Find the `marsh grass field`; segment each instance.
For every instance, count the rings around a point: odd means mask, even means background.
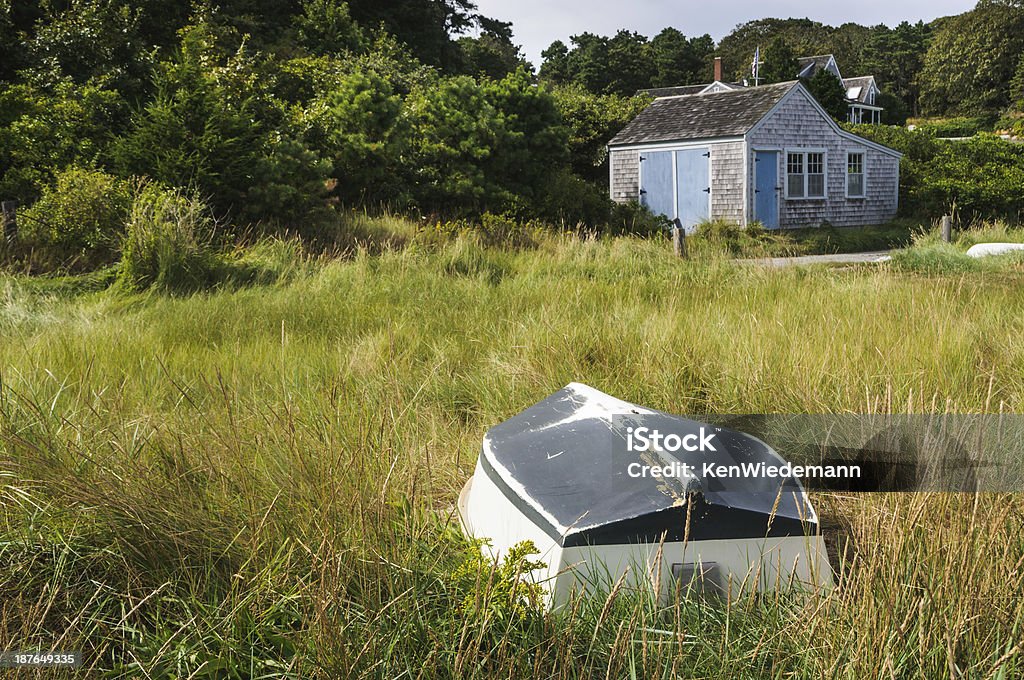
[[[684,600],[665,607],[629,593],[586,600],[549,615],[511,599],[497,572],[478,566],[477,549],[461,537],[452,507],[473,467],[484,430],[575,380],[628,400],[675,413],[1024,412],[1024,267],[1019,261],[968,269],[898,259],[889,265],[761,270],[707,254],[682,262],[661,241],[548,236],[514,249],[462,237],[415,240],[339,258],[309,257],[293,242],[266,243],[246,254],[267,272],[257,283],[186,296],[118,293],[98,279],[47,280],[10,277],[0,284],[0,649],[82,649],[84,676],[163,678],[505,677],[610,678],[1015,678],[1024,674],[1024,496],[988,494],[818,495],[818,512],[843,541],[836,590],[806,597],[764,596],[723,603]]]

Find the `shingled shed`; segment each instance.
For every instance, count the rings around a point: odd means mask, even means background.
[[[744,226],[756,220],[769,229],[818,226],[827,223],[837,227],[881,224],[896,216],[901,153],[841,129],[798,80],[764,86],[659,96],[609,142],[611,198],[618,202],[638,201],[656,213],[679,220],[688,231],[705,219],[724,219]]]

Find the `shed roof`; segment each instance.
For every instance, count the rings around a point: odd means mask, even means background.
[[[745,134],[758,122],[792,89],[798,85],[797,80],[763,86],[742,88],[731,91],[677,96],[657,99],[638,115],[609,142],[609,146],[739,136]]]

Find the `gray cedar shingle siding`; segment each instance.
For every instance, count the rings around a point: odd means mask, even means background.
[[[784,191],[780,191],[780,226],[784,228],[815,226],[827,222],[835,226],[853,226],[885,223],[896,215],[899,158],[838,134],[829,122],[819,115],[808,115],[814,109],[806,92],[801,89],[788,99],[749,135],[750,163],[756,148],[778,148],[795,150],[801,148],[826,149],[827,188],[826,199],[786,200]],[[846,199],[846,151],[864,151],[866,168],[866,198]],[[779,184],[785,186],[785,153],[779,153]],[[753,201],[753,187],[748,185],[748,201]]]
[[[711,144],[711,175],[712,181],[711,204],[711,217],[740,223],[744,223],[743,204],[744,170],[743,165],[744,145],[742,141]]]
[[[826,199],[786,200],[784,191],[780,191],[780,228],[816,226],[826,222],[839,227],[883,223],[895,217],[898,197],[899,155],[837,130],[802,86],[793,82],[721,93],[677,97],[655,101],[609,142],[611,199],[622,202],[639,199],[639,150],[616,147],[629,146],[673,148],[675,142],[706,142],[711,152],[711,217],[743,223],[753,218],[754,190],[752,173],[754,149],[779,149],[778,186],[785,187],[785,150],[805,148],[826,150],[827,188]],[[866,197],[849,199],[845,197],[846,177],[846,151],[865,151]],[[734,139],[714,141],[723,137]]]
[[[609,154],[611,181],[611,197],[614,201],[622,203],[639,200],[639,151],[633,150],[616,150],[612,149]]]

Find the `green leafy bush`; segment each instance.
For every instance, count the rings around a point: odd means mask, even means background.
[[[960,117],[929,119],[909,119],[907,124],[914,124],[917,131],[923,131],[936,137],[969,137],[984,131],[990,131],[992,126],[992,118],[985,116],[976,117]]]
[[[169,292],[192,292],[211,286],[219,280],[224,266],[212,249],[211,240],[215,223],[208,206],[199,199],[176,190],[170,190],[154,185],[147,185],[140,191],[133,202],[122,249],[122,258],[118,281],[123,288],[130,291],[153,289]]]
[[[48,270],[66,266],[76,270],[90,269],[113,262],[116,258],[118,247],[131,204],[131,190],[127,183],[103,172],[77,167],[71,167],[57,174],[55,184],[45,189],[40,199],[25,211],[20,221],[22,248],[32,251],[30,257],[33,267]]]
[[[45,89],[26,84],[0,86],[0,198],[16,199],[26,204],[38,199],[45,187],[52,185],[58,172],[71,165],[88,166],[102,165],[106,157],[112,130],[117,129],[126,117],[126,103],[119,93],[91,85],[77,87],[66,81]]]
[[[577,176],[567,168],[552,172],[547,185],[533,207],[535,213],[565,229],[577,229],[582,226],[594,227],[606,224],[609,220],[612,206],[606,190]]]
[[[484,611],[499,621],[522,620],[540,613],[543,593],[542,587],[531,580],[531,571],[546,568],[546,564],[530,557],[541,553],[532,541],[526,540],[510,548],[502,560],[496,564],[484,556],[480,549],[483,542],[475,542],[467,552],[465,558],[451,574],[452,583],[461,592],[466,592],[461,606],[465,615],[476,615]]]
[[[298,124],[285,103],[275,97],[257,68],[255,60],[243,50],[224,60],[217,47],[217,40],[210,26],[201,24],[185,30],[179,58],[162,63],[155,73],[156,94],[135,118],[130,132],[118,141],[113,154],[121,173],[147,177],[163,184],[201,192],[221,217],[229,215],[241,224],[267,220],[295,224],[308,216],[320,203],[329,169],[316,152],[304,143],[296,128]]]
[[[857,134],[905,153],[900,170],[900,209],[903,214],[934,218],[955,211],[962,221],[1003,218],[1017,221],[1024,210],[1024,146],[984,133],[962,140],[939,140],[928,130],[911,131],[891,126],[849,126]]]
[[[667,233],[671,226],[671,221],[666,217],[654,214],[638,202],[633,201],[625,203],[617,203],[613,205],[608,223],[607,232],[613,235],[625,235],[654,236]]]

